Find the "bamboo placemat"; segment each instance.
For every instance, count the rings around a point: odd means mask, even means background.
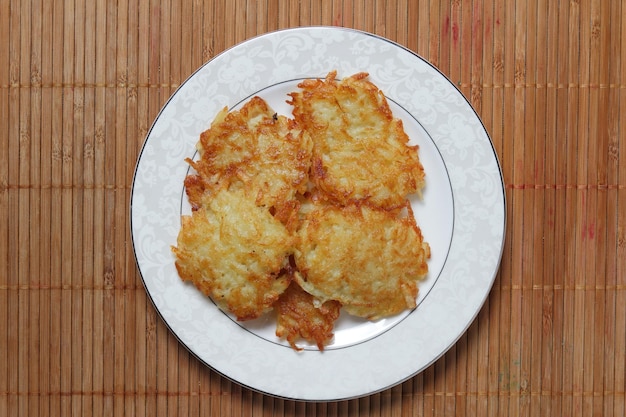
[[[342,0],[323,2],[315,0],[95,1],[0,0],[0,416],[71,415],[153,415],[380,416],[466,415],[625,416],[626,282],[626,7],[620,0],[450,0]],[[487,302],[471,328],[448,353],[424,372],[388,391],[352,401],[316,404],[274,399],[233,384],[197,362],[172,336],[148,301],[134,262],[129,231],[129,192],[138,151],[157,112],[177,86],[206,60],[246,38],[277,29],[304,25],[338,25],[365,30],[398,41],[439,67],[471,101],[490,133],[504,170],[507,202],[507,238],[500,271]]]

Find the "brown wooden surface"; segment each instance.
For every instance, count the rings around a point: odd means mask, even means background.
[[[122,416],[208,415],[223,416],[421,416],[438,415],[497,416],[625,416],[626,289],[626,4],[619,0],[341,0],[329,2],[314,0],[140,0],[96,1],[0,0],[0,416],[73,415]],[[451,350],[427,370],[393,389],[361,399],[327,404],[307,404],[275,399],[239,387],[201,365],[173,338],[148,301],[134,262],[129,232],[129,194],[136,157],[154,117],[176,87],[202,63],[236,43],[274,29],[309,25],[337,25],[366,30],[399,42],[438,66],[470,99],[490,132],[503,168],[508,204],[507,237],[501,268],[490,296],[474,324]]]

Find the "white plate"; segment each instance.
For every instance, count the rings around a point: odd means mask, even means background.
[[[469,327],[488,295],[500,263],[505,231],[505,203],[503,182],[498,160],[484,126],[465,98],[437,69],[410,51],[390,41],[367,33],[343,28],[311,27],[274,32],[245,41],[212,59],[193,74],[172,96],[155,120],[138,159],[131,194],[131,230],[136,259],[147,293],[167,326],[197,358],[221,374],[245,386],[264,393],[288,399],[323,401],[348,399],[375,393],[393,386],[417,374],[443,355]],[[427,279],[421,283],[417,309],[386,319],[371,323],[342,315],[337,324],[334,341],[323,353],[306,344],[303,352],[296,352],[274,335],[275,321],[271,316],[240,324],[219,310],[210,300],[178,277],[170,247],[175,244],[182,214],[189,210],[182,182],[190,169],[183,159],[194,156],[197,140],[223,106],[235,108],[254,95],[261,95],[279,113],[291,116],[287,93],[295,90],[298,82],[306,78],[323,78],[330,70],[338,70],[338,79],[364,70],[388,98],[395,116],[402,118],[411,142],[419,145],[427,183],[423,198],[412,202],[415,215],[432,252]]]

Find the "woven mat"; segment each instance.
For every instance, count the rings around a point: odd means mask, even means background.
[[[518,415],[625,415],[626,287],[626,5],[619,0],[500,1],[496,0],[376,0],[298,1],[244,0],[199,1],[149,0],[88,1],[2,0],[0,4],[0,325],[0,416],[70,415],[208,415],[327,416]],[[229,382],[194,359],[165,327],[148,300],[135,265],[129,234],[129,192],[138,151],[156,114],[176,87],[205,61],[240,41],[279,28],[318,24],[352,27],[385,36],[417,52],[442,70],[471,101],[491,135],[504,171],[508,209],[507,238],[500,271],[486,304],[469,330],[446,355],[418,376],[392,389],[365,398],[335,403],[308,404],[270,398]]]

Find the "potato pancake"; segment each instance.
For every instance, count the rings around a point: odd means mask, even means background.
[[[368,73],[358,73],[337,82],[334,70],[324,80],[316,79],[305,80],[297,86],[302,90],[290,94],[294,118],[311,136],[313,143],[313,150],[310,176],[312,181],[327,198],[342,205],[365,203],[389,209],[402,206],[408,194],[420,192],[424,185],[424,171],[418,157],[418,146],[410,146],[401,120],[394,118],[385,96],[374,84],[367,80]]]
[[[201,134],[199,145],[200,161],[190,161],[197,174],[186,179],[185,183],[192,207],[197,208],[202,197],[206,192],[226,184],[244,189],[246,194],[254,198],[257,205],[268,207],[279,207],[295,199],[297,194],[306,191],[311,156],[312,144],[309,135],[298,128],[296,122],[274,112],[262,98],[255,96],[238,111],[229,112],[225,109],[220,112],[210,128]]]
[[[427,273],[427,260],[430,256],[430,248],[424,240],[407,203],[408,216],[399,217],[388,211],[355,205],[340,207],[332,205],[320,204],[307,214],[298,231],[300,239],[295,256],[297,270],[295,279],[305,291],[322,301],[337,300],[348,313],[373,320],[385,316],[392,315],[416,306],[418,283]]]
[[[328,301],[322,304],[316,302],[313,296],[303,290],[296,282],[292,282],[288,288],[280,297],[275,305],[277,316],[277,322],[276,335],[287,340],[295,350],[301,350],[296,343],[300,338],[315,344],[321,351],[332,340],[334,324],[340,314],[341,304],[335,301]]]
[[[254,319],[273,309],[276,313],[276,335],[287,340],[293,349],[300,350],[297,341],[313,342],[321,351],[332,341],[335,322],[342,308],[349,314],[373,320],[415,307],[419,282],[427,274],[430,251],[414,218],[407,195],[421,192],[424,185],[424,170],[418,158],[418,146],[410,146],[401,121],[394,117],[383,93],[367,79],[368,73],[359,73],[338,82],[335,71],[322,80],[304,80],[288,102],[293,105],[293,119],[275,113],[261,97],[253,97],[237,111],[222,110],[198,141],[198,160],[186,160],[196,171],[187,176],[184,183],[193,214],[183,217],[176,247],[172,248],[178,273],[184,281],[190,281],[220,307],[242,320]]]
[[[221,307],[231,312],[240,320],[253,319],[272,309],[273,304],[289,285],[290,276],[282,273],[288,265],[288,259],[294,248],[295,237],[288,232],[284,225],[272,216],[267,208],[259,207],[240,190],[230,190],[223,188],[207,199],[203,205],[190,216],[182,216],[182,226],[177,241],[177,247],[173,248],[178,273],[183,280],[192,282],[205,294],[211,297]]]

